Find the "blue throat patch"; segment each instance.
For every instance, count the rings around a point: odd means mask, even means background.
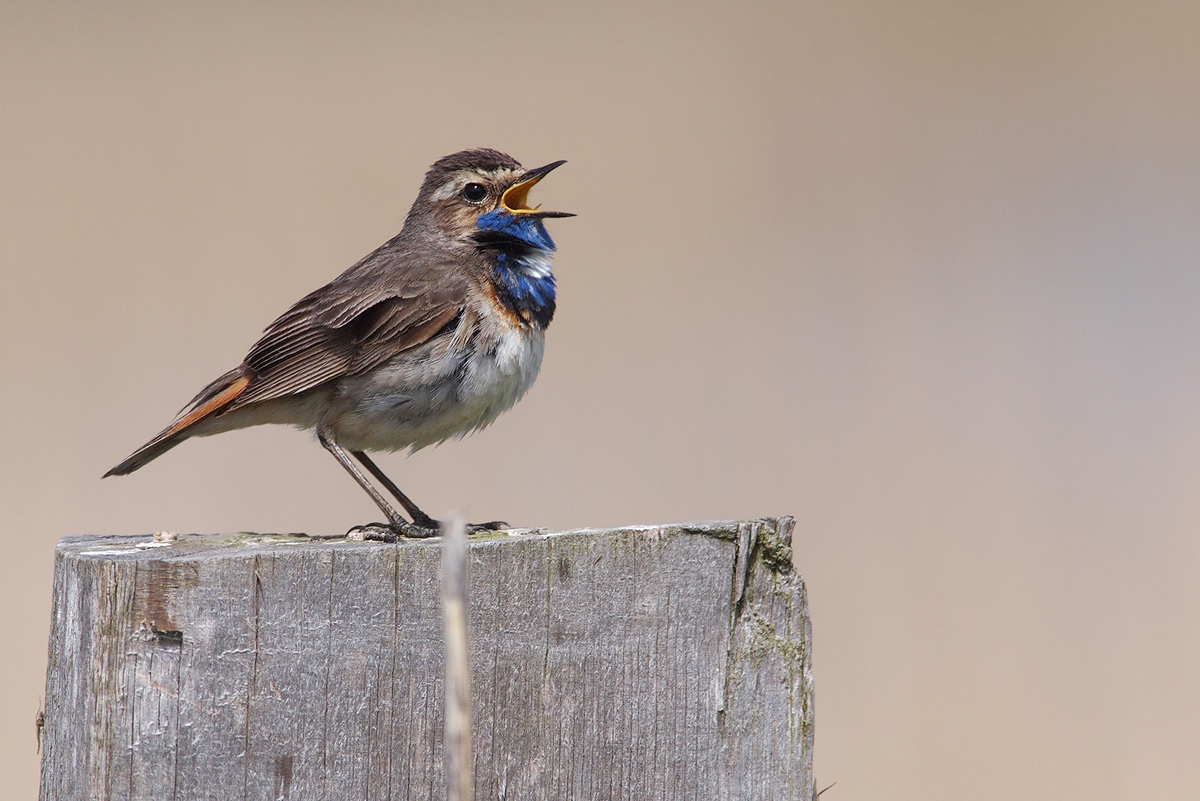
[[[550,269],[550,258],[556,247],[540,218],[524,215],[514,215],[498,209],[480,216],[477,221],[480,244],[492,253],[495,270],[496,286],[504,304],[527,320],[544,327],[549,323],[555,311],[556,297],[555,279]]]
[[[516,241],[534,249],[551,252],[555,251],[556,247],[545,227],[541,218],[522,214],[516,215],[497,209],[480,216],[477,220],[477,228],[482,231],[488,231]]]

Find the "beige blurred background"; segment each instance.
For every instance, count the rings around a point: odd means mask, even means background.
[[[560,528],[794,513],[797,560],[811,592],[818,701],[816,771],[826,799],[1138,799],[1200,796],[1200,146],[1200,4],[1025,2],[661,3],[300,4],[6,3],[0,6],[0,251],[3,357],[0,769],[7,798],[33,798],[38,774],[33,722],[42,695],[54,541],[68,534],[238,530],[336,532],[376,516],[370,503],[308,435],[279,427],[192,441],[128,479],[98,477],[162,426],[204,383],[236,363],[271,318],[396,233],[428,163],[461,147],[493,145],[532,165],[568,158],[537,198],[580,217],[553,223],[561,294],[541,378],[525,401],[481,435],[412,456],[383,456],[381,463],[427,510]]]

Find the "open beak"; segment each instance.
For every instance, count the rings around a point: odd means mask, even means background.
[[[531,208],[527,204],[528,195],[533,186],[553,170],[567,162],[560,160],[538,168],[532,169],[523,174],[518,182],[507,189],[502,195],[501,204],[506,211],[515,214],[533,215],[539,218],[558,218],[576,216],[572,213],[548,211],[541,211],[540,206]]]

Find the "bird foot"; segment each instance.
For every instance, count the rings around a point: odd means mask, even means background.
[[[372,523],[355,526],[350,529],[345,536],[349,539],[359,541],[375,541],[389,543],[395,543],[401,538],[425,538],[437,536],[438,530],[420,527],[403,520],[396,523]]]
[[[431,529],[439,533],[444,527],[444,523],[432,518],[416,509],[412,525],[424,529]],[[490,521],[492,522],[464,525],[468,535],[481,532],[502,530],[509,528],[508,522],[500,521]]]
[[[406,521],[397,521],[393,523],[370,523],[352,527],[346,534],[347,538],[356,541],[377,541],[395,544],[400,538],[421,539],[435,537],[441,535],[441,523],[428,517],[419,523],[410,523]],[[486,523],[466,524],[467,535],[502,530],[509,527],[505,521],[491,521]],[[427,521],[430,525],[424,525]]]
[[[486,523],[472,524],[466,524],[466,530],[468,535],[484,532],[488,532],[504,530],[510,528],[509,524],[504,521],[491,521]]]

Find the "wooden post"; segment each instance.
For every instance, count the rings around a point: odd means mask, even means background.
[[[280,535],[241,534],[155,542],[149,537],[71,537],[60,542],[56,561],[41,790],[42,799],[424,799],[445,797],[442,737],[444,648],[439,598],[440,539],[386,544]],[[476,799],[810,799],[813,718],[809,620],[803,580],[791,569],[791,518],[552,533],[524,531],[477,538],[469,543],[469,626]]]

